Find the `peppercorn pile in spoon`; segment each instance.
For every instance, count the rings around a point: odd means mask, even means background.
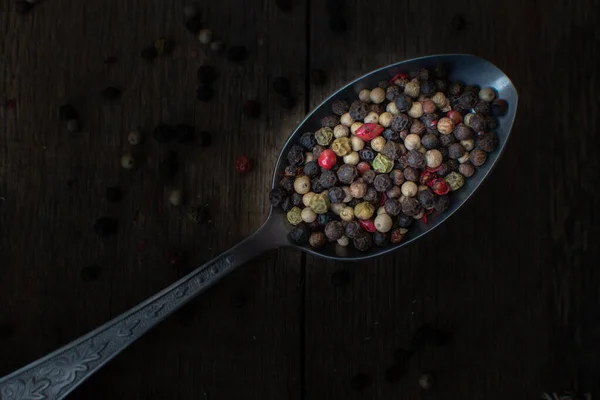
[[[287,219],[291,225],[290,239],[299,244],[309,243],[315,249],[335,242],[342,246],[353,245],[358,251],[368,251],[373,245],[383,247],[401,242],[415,220],[427,221],[427,215],[436,212],[444,212],[450,204],[450,192],[459,190],[487,159],[487,154],[496,150],[498,139],[495,131],[499,122],[493,117],[505,115],[508,105],[504,99],[496,99],[496,90],[447,80],[447,70],[439,65],[433,72],[421,67],[412,78],[402,72],[389,81],[380,81],[377,88],[362,90],[351,104],[341,99],[332,102],[332,114],[321,119],[321,129],[303,134],[288,152],[285,175],[270,195],[271,205],[281,207],[287,214]]]

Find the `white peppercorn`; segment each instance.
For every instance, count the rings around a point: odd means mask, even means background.
[[[360,162],[360,158],[358,152],[354,151],[343,157],[343,162],[346,164],[352,165],[356,165]]]
[[[459,163],[461,163],[461,164],[466,162],[469,161],[470,157],[470,154],[467,150],[464,155],[459,158],[458,159]]]
[[[493,88],[487,87],[482,89],[481,89],[479,93],[479,98],[484,101],[487,102],[491,102],[495,99],[496,95],[496,94]]]
[[[381,136],[379,136],[371,140],[370,144],[372,149],[377,152],[381,152],[383,149],[386,143],[386,139]]]
[[[388,214],[384,213],[377,216],[374,221],[375,228],[380,232],[385,233],[391,230],[393,224],[392,219]]]
[[[204,44],[209,44],[212,40],[212,31],[209,29],[202,29],[198,34],[198,38],[201,43]]]
[[[356,136],[353,136],[350,138],[352,150],[354,151],[358,151],[362,150],[365,146],[365,142],[360,138]]]
[[[386,93],[384,89],[382,88],[378,87],[373,89],[370,93],[370,101],[376,104],[379,104],[385,101],[386,97]]]
[[[135,165],[135,160],[133,154],[129,153],[126,153],[122,156],[121,160],[121,164],[124,169],[133,169]]]
[[[346,207],[347,206],[343,203],[340,202],[336,203],[332,203],[330,207],[331,210],[334,214],[339,215],[342,209]]]
[[[172,190],[169,195],[169,203],[173,205],[174,206],[178,206],[182,204],[183,196],[181,191],[179,190]]]
[[[450,118],[444,117],[439,120],[437,125],[437,129],[440,133],[448,135],[453,132],[454,128],[454,123]]]
[[[473,150],[474,146],[474,141],[473,139],[470,139],[466,140],[461,140],[460,143],[465,149],[466,151],[470,151]]]
[[[408,197],[413,197],[417,194],[418,190],[418,188],[415,182],[409,181],[407,181],[402,184],[401,189],[402,195]]]
[[[379,121],[379,115],[375,112],[370,112],[364,119],[364,123],[373,123],[377,124]]]
[[[360,91],[359,96],[359,100],[365,103],[369,103],[371,101],[370,96],[371,91],[368,89],[364,89]]]
[[[354,122],[350,127],[350,130],[353,135],[363,124],[362,122],[356,121],[358,122]]]
[[[349,245],[349,239],[348,237],[344,235],[339,240],[338,238],[337,243],[341,246],[345,247]]]
[[[343,200],[342,201],[343,203],[347,203],[350,202],[353,198],[351,191],[349,186],[343,186],[342,188],[345,194],[345,196]]]
[[[386,128],[390,126],[393,118],[394,117],[392,113],[386,111],[379,116],[379,124]]]
[[[418,118],[422,117],[424,113],[423,108],[423,104],[420,102],[416,101],[415,103],[414,101],[411,107],[408,111],[407,113],[410,117],[414,118]]]
[[[295,192],[301,194],[305,194],[309,192],[310,190],[311,184],[310,179],[308,176],[304,175],[303,176],[297,177],[294,181],[294,188]]]
[[[304,164],[308,164],[306,163],[310,162],[314,161],[314,156],[312,152],[306,152],[304,156]]]
[[[309,192],[305,194],[304,193],[302,200],[303,203],[305,207],[309,207],[310,206],[310,202],[311,198],[316,194],[313,192]]]
[[[340,218],[344,221],[348,221],[348,222],[353,220],[355,216],[354,214],[354,210],[352,207],[346,206],[340,211]]]
[[[421,147],[421,138],[416,134],[408,134],[404,140],[404,144],[407,150],[415,150]]]
[[[387,213],[385,209],[385,207],[381,206],[377,209],[376,214],[377,215],[384,214],[388,214]]]
[[[471,119],[474,115],[473,113],[470,113],[466,114],[463,120],[464,124],[469,127],[471,127],[470,123]]]
[[[346,137],[350,135],[349,127],[348,127],[344,125],[340,124],[336,126],[335,126],[333,131],[335,139],[336,138]]]
[[[315,221],[317,218],[317,214],[309,207],[305,207],[307,208],[302,209],[301,216],[302,220],[307,223],[311,223]]]
[[[446,96],[441,92],[437,92],[431,99],[439,108],[446,106],[447,100]]]
[[[355,122],[352,118],[348,112],[347,112],[343,114],[340,119],[341,124],[347,127],[349,127]]]
[[[426,153],[427,149],[423,146],[421,145],[417,150],[422,154],[424,155]]]
[[[386,107],[386,111],[392,114],[392,115],[396,115],[400,114],[400,111],[394,102],[389,102]]]
[[[407,95],[413,98],[417,98],[419,96],[420,92],[420,84],[416,81],[410,81],[405,85],[404,92]]]
[[[428,167],[434,169],[438,167],[442,164],[443,160],[443,156],[441,152],[437,149],[434,149],[426,151],[425,156],[426,162]]]
[[[353,198],[363,198],[367,191],[367,184],[359,180],[354,182],[350,185],[350,192]]]

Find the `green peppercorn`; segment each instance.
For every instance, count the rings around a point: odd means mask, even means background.
[[[328,210],[331,203],[327,193],[318,193],[313,196],[310,200],[310,206],[316,214],[325,214]]]
[[[296,225],[302,222],[303,220],[301,215],[302,211],[299,207],[294,206],[291,210],[287,212],[287,219],[290,224],[295,225]]]
[[[324,127],[315,132],[315,138],[318,144],[322,146],[327,146],[332,142],[333,138],[333,131],[332,129],[328,127]]]
[[[451,190],[455,191],[461,188],[464,184],[465,183],[464,178],[460,173],[456,172],[451,172],[444,178],[449,185]]]
[[[381,154],[378,154],[373,161],[372,165],[374,170],[381,173],[387,173],[391,172],[394,167],[394,161],[389,158]]]
[[[352,152],[352,148],[351,146],[350,139],[347,137],[343,137],[336,139],[332,142],[331,147],[331,149],[337,156],[342,157]],[[319,140],[318,137],[317,140]]]
[[[355,206],[354,211],[355,216],[359,219],[364,220],[370,219],[373,215],[375,211],[375,207],[370,203],[365,201],[360,203]]]

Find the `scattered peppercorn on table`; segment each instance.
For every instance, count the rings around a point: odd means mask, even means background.
[[[216,2],[141,0],[10,0],[0,6],[0,376],[4,376],[98,326],[170,284],[192,268],[236,244],[259,227],[268,213],[273,168],[282,145],[307,113],[348,82],[376,68],[414,57],[450,52],[475,54],[501,67],[519,90],[519,112],[502,159],[478,193],[449,220],[418,242],[380,258],[354,264],[330,261],[289,249],[270,252],[245,266],[134,344],[68,397],[74,399],[324,400],[329,399],[536,399],[543,391],[576,390],[598,392],[598,249],[598,141],[597,78],[598,4],[592,1],[437,1],[361,1],[223,0]],[[452,206],[454,187],[475,178],[497,150],[493,114],[515,105],[498,103],[494,91],[442,79],[436,69],[404,71],[409,77],[375,86],[334,103],[322,126],[299,139],[282,182],[279,210],[303,228],[299,238],[323,249],[388,246],[409,239],[428,211]],[[93,353],[66,361],[62,377],[81,376]],[[2,400],[28,391],[36,399],[43,382],[0,389]]]

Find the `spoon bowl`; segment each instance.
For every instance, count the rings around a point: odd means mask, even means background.
[[[205,291],[237,267],[267,250],[279,247],[293,246],[320,257],[336,260],[362,260],[378,256],[398,249],[420,238],[443,222],[467,201],[489,174],[501,155],[509,136],[515,116],[518,98],[516,89],[508,77],[499,69],[488,61],[469,55],[437,55],[414,59],[394,64],[370,73],[350,83],[327,99],[303,120],[284,145],[275,167],[272,186],[276,186],[284,171],[287,152],[303,132],[313,132],[320,128],[319,122],[322,117],[330,114],[331,104],[335,99],[354,100],[362,89],[375,87],[380,80],[389,80],[398,73],[413,71],[420,67],[432,68],[439,64],[445,64],[450,71],[450,79],[495,88],[500,97],[508,101],[509,107],[507,114],[499,119],[500,125],[496,131],[499,143],[497,149],[489,154],[487,163],[477,169],[477,173],[468,179],[460,191],[451,193],[451,206],[444,212],[431,214],[427,225],[420,222],[413,226],[404,242],[384,248],[376,248],[363,253],[351,248],[341,248],[337,246],[327,246],[322,250],[316,250],[308,246],[299,246],[292,243],[287,235],[291,228],[283,210],[271,208],[267,221],[250,237],[138,305],[61,348],[0,379],[0,400],[17,400],[37,398],[48,400],[61,400],[90,376],[144,334],[195,297]]]

